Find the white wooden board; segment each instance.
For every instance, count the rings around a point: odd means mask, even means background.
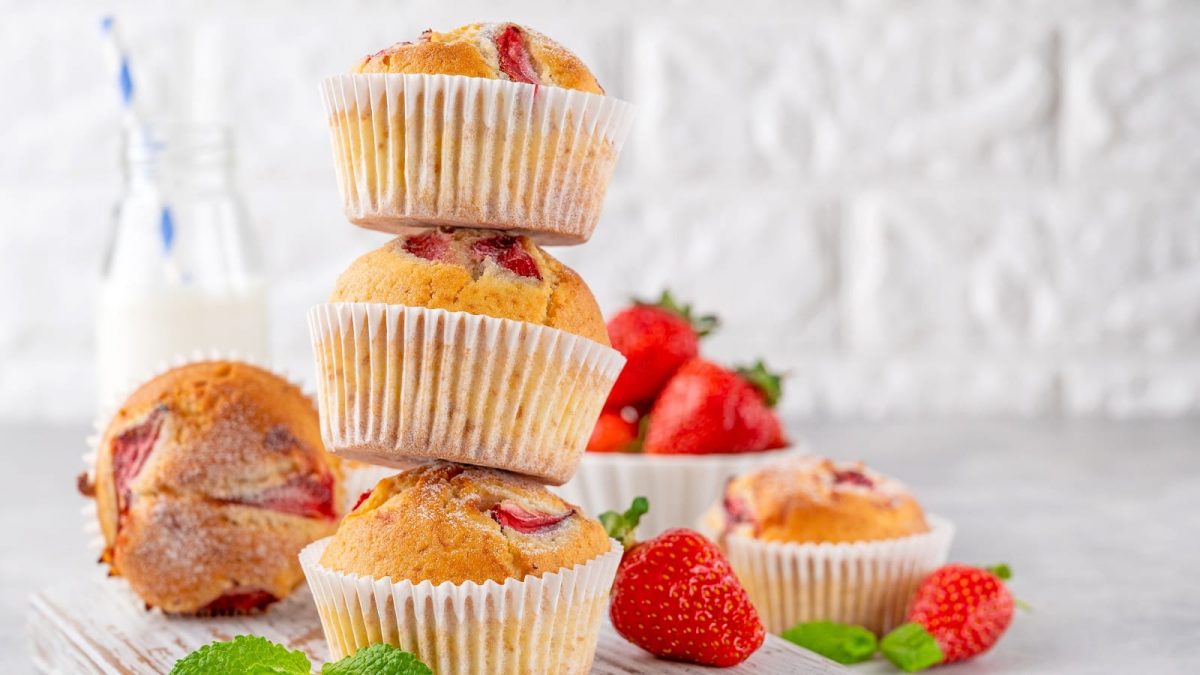
[[[89,579],[52,587],[31,596],[29,623],[33,662],[40,672],[71,674],[136,674],[167,673],[178,658],[205,644],[243,634],[255,634],[307,653],[314,664],[322,664],[329,658],[322,631],[308,591],[304,587],[265,614],[247,617],[199,618],[170,617],[146,610],[120,579]],[[848,669],[772,636],[748,661],[732,669],[715,669],[657,660],[621,638],[606,620],[601,631],[593,675],[716,673],[778,675],[802,673],[815,675],[847,673]]]

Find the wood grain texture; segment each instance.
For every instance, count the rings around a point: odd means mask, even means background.
[[[315,665],[326,662],[328,654],[320,624],[307,589],[302,588],[265,614],[245,617],[201,618],[171,617],[146,609],[119,579],[91,579],[55,586],[31,596],[29,620],[32,654],[36,668],[43,673],[121,675],[167,673],[178,658],[207,643],[251,633],[305,652]],[[592,675],[723,673],[734,675],[834,674],[850,672],[845,668],[772,636],[748,661],[738,667],[720,670],[657,660],[621,638],[605,620],[600,637]]]

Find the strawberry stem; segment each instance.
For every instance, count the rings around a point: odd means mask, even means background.
[[[705,337],[719,327],[720,321],[718,317],[710,314],[694,316],[692,305],[680,303],[671,295],[670,291],[664,289],[657,301],[646,301],[634,298],[634,303],[639,305],[656,307],[680,316],[689,323],[698,337]]]
[[[1002,580],[1007,581],[1012,578],[1012,572],[1010,566],[1005,563],[1000,563],[995,565],[982,567],[987,571],[993,574]]]
[[[643,495],[634,499],[630,508],[623,513],[607,511],[599,515],[599,519],[609,536],[620,541],[627,552],[637,543],[634,534],[641,517],[649,510],[648,501]]]
[[[782,394],[782,377],[778,374],[771,372],[766,366],[763,360],[759,359],[751,366],[747,367],[743,366],[736,369],[741,376],[761,391],[768,406],[773,407],[778,403]]]

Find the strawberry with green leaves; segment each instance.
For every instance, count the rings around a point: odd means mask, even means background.
[[[626,550],[613,584],[610,614],[614,628],[626,639],[658,657],[714,666],[731,666],[742,662],[761,646],[765,637],[764,628],[746,592],[737,579],[730,565],[716,545],[698,533],[684,528],[672,529],[646,542],[637,544],[632,533],[640,518],[648,509],[646,498],[638,497],[626,513],[607,512],[599,516],[610,535],[622,542]]]
[[[1012,574],[1005,564],[986,569],[960,564],[948,564],[936,570],[922,580],[917,589],[908,613],[908,622],[882,638],[881,649],[885,656],[902,670],[911,672],[935,665],[952,663],[976,656],[991,648],[1000,638],[1011,623],[1016,602],[1004,583]]]
[[[699,349],[699,339],[717,328],[718,320],[713,316],[693,316],[691,305],[680,305],[667,290],[657,302],[635,301],[634,305],[618,313],[609,320],[607,327],[611,345],[625,356],[626,363],[610,393],[605,407],[612,410],[651,402],[675,372],[687,361],[697,356]]]
[[[773,408],[781,393],[780,377],[768,371],[762,360],[749,368],[731,370],[705,359],[695,358],[681,367],[663,389],[650,412],[644,451],[653,454],[701,454],[751,452],[785,447],[787,443],[780,421]]]

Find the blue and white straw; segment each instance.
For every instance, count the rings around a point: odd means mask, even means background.
[[[101,33],[104,40],[105,54],[112,74],[118,85],[123,114],[123,121],[130,133],[137,134],[140,143],[147,149],[154,143],[149,126],[139,105],[127,51],[121,38],[114,18],[110,16],[103,16],[100,23]],[[160,218],[160,237],[168,278],[177,282],[181,277],[173,255],[173,245],[175,237],[175,225],[170,205],[163,203]]]

